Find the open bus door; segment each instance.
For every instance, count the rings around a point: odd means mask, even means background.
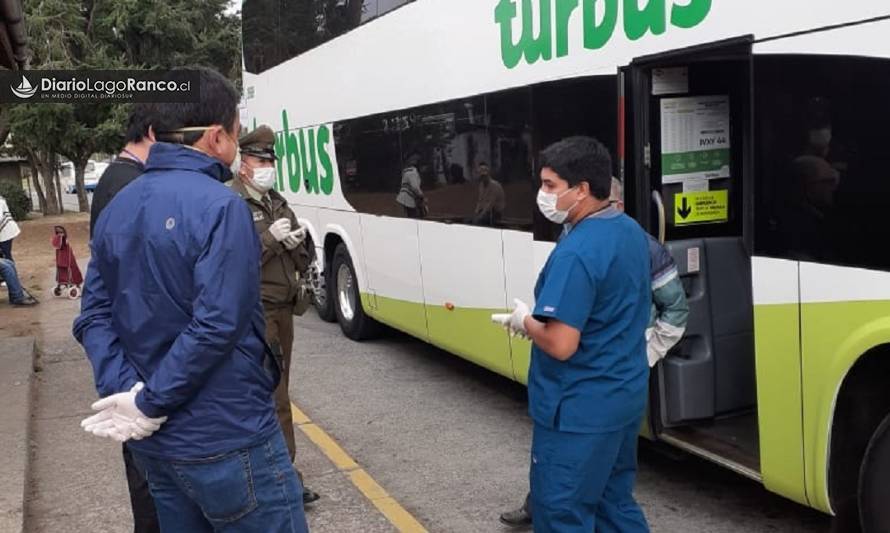
[[[653,235],[664,241],[676,261],[688,298],[690,314],[684,339],[653,369],[650,396],[650,428],[658,438],[759,480],[759,468],[751,272],[752,222],[752,39],[742,38],[635,60],[620,72],[619,81],[623,111],[621,170],[625,182],[627,210]]]

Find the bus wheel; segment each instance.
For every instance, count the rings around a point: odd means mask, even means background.
[[[334,299],[331,291],[333,284],[328,284],[325,276],[318,267],[317,260],[310,268],[309,274],[313,291],[312,301],[320,318],[327,322],[334,322],[338,320],[334,306]]]
[[[363,340],[375,336],[379,330],[379,324],[365,314],[362,305],[355,270],[351,258],[345,245],[341,243],[337,247],[334,253],[331,270],[331,281],[334,286],[330,293],[334,296],[332,304],[335,309],[337,318],[343,332],[347,337],[353,340]]]
[[[863,533],[876,533],[890,531],[890,508],[887,504],[887,492],[890,487],[890,415],[888,415],[877,428],[868,445],[860,470],[859,497],[859,511]]]

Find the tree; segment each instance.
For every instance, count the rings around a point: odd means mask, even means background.
[[[238,84],[240,77],[240,21],[237,15],[227,14],[228,0],[35,0],[25,3],[28,38],[33,53],[31,69],[150,69],[200,65],[215,68]],[[19,104],[9,111],[12,144],[44,178],[44,188],[34,183],[44,214],[57,213],[56,185],[51,178],[60,153],[71,160],[75,168],[75,180],[81,212],[90,209],[84,187],[84,172],[90,158],[96,152],[116,153],[123,143],[123,130],[127,108],[118,104],[85,102],[67,104]],[[0,113],[0,136],[4,117]]]

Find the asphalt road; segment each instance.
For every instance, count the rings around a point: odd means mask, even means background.
[[[412,338],[393,332],[376,341],[355,343],[342,336],[337,325],[323,323],[312,313],[298,319],[291,383],[292,399],[310,418],[329,433],[389,494],[430,531],[465,532],[505,531],[496,519],[501,511],[519,505],[527,489],[527,472],[531,431],[525,388]],[[771,493],[752,481],[680,452],[666,453],[661,447],[642,444],[637,494],[653,532],[746,532],[824,532],[830,530],[830,518]]]

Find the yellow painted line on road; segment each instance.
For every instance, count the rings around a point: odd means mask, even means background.
[[[363,469],[355,462],[341,446],[320,427],[312,422],[293,402],[291,405],[294,424],[319,448],[338,469],[346,475],[357,489],[377,508],[398,531],[405,533],[427,533],[426,529],[406,510],[393,498]]]

